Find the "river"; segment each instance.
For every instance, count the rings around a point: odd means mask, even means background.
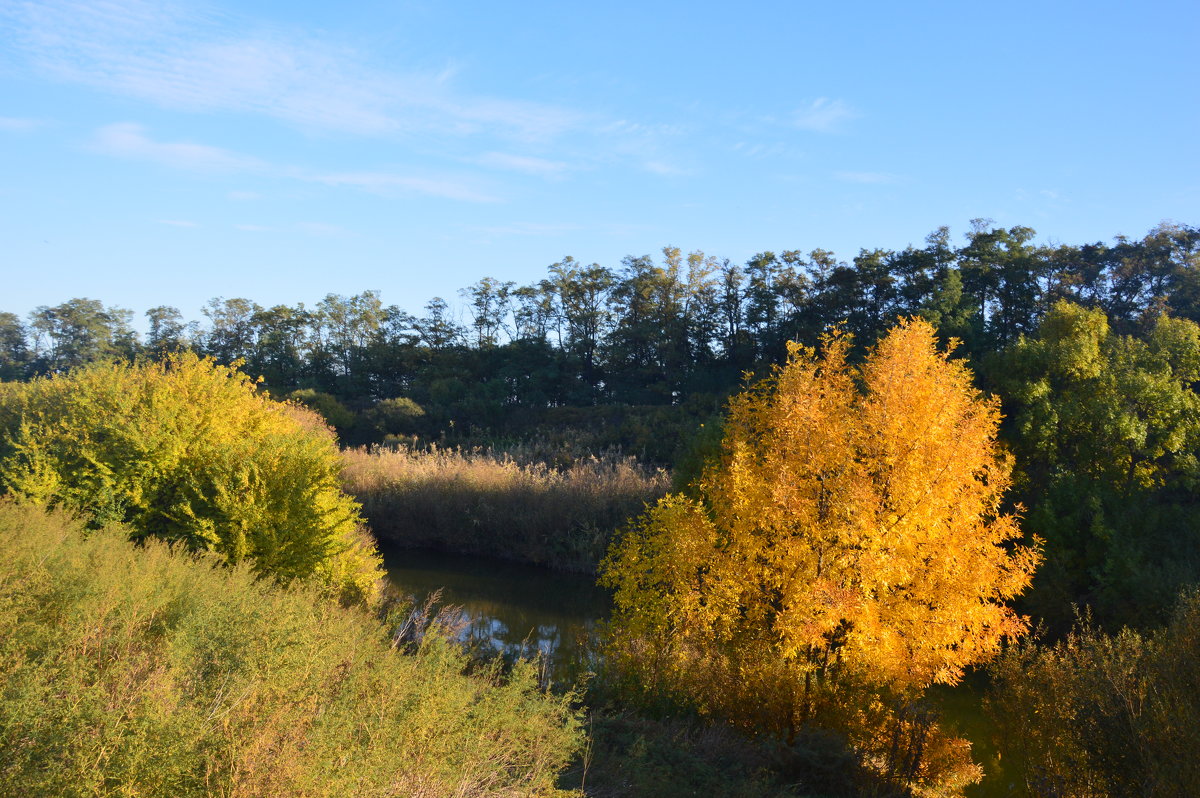
[[[548,657],[557,682],[570,682],[589,668],[589,648],[585,645],[609,611],[608,593],[595,586],[592,577],[491,559],[416,550],[383,550],[390,581],[403,593],[412,595],[420,602],[440,588],[442,603],[460,606],[466,615],[464,637],[482,648],[512,656],[540,651]],[[971,798],[1000,798],[1017,795],[1004,774],[992,743],[990,725],[980,706],[980,684],[976,678],[954,688],[935,688],[930,695],[940,707],[944,717],[972,742],[975,760],[983,764],[986,774],[984,782],[966,791]]]

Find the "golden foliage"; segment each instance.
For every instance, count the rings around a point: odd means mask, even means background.
[[[514,454],[487,449],[445,449],[433,447],[425,452],[404,447],[374,447],[344,450],[343,486],[361,502],[371,527],[380,540],[398,542],[407,547],[428,547],[549,565],[562,570],[593,571],[606,550],[613,530],[669,490],[669,474],[641,465],[633,458],[609,454],[574,457],[527,446]],[[556,453],[566,462],[558,468],[547,461]]]
[[[696,500],[673,494],[655,505],[611,550],[602,568],[604,583],[616,591],[609,650],[616,664],[634,674],[644,690],[679,691],[700,708],[753,727],[795,730],[797,724],[820,720],[821,699],[860,684],[893,694],[959,680],[965,667],[991,658],[1004,638],[1022,635],[1027,623],[1003,603],[1025,590],[1040,556],[1035,548],[1020,545],[1017,518],[1001,511],[1001,497],[1009,484],[1010,466],[997,450],[998,402],[978,395],[966,366],[937,351],[933,328],[922,320],[903,321],[870,352],[861,368],[847,364],[849,337],[836,332],[826,337],[821,353],[791,343],[788,360],[773,376],[731,400],[720,459],[707,467],[695,487]]]

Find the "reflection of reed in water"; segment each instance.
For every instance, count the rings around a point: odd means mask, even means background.
[[[523,626],[512,626],[497,618],[484,615],[472,615],[465,610],[460,610],[466,618],[466,624],[459,637],[477,656],[489,657],[499,655],[510,661],[540,657],[545,661],[548,681],[556,685],[567,686],[575,684],[595,668],[596,637],[596,621],[567,627],[551,624],[540,624],[530,627],[522,634]]]
[[[442,608],[453,606],[454,619],[445,618],[443,624],[456,630],[456,636],[468,646],[474,656],[485,659],[500,656],[509,661],[537,656],[543,660],[546,681],[557,686],[571,686],[595,669],[597,625],[607,611],[607,595],[587,577],[479,558],[426,552],[385,551],[390,577],[400,592],[414,597],[414,606],[435,595]]]

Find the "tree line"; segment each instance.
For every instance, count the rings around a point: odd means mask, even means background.
[[[461,291],[462,316],[441,296],[428,301],[421,316],[384,303],[377,290],[350,296],[329,295],[314,306],[262,305],[245,298],[214,298],[202,309],[204,320],[186,320],[178,309],[162,305],[146,311],[147,334],[134,333],[132,312],[88,298],[37,308],[24,321],[13,313],[0,313],[0,378],[15,379],[68,369],[99,358],[191,349],[225,364],[239,359],[277,395],[304,387],[359,405],[403,395],[436,412],[431,421],[494,427],[510,409],[612,404],[673,405],[697,394],[729,395],[746,373],[783,360],[788,340],[814,345],[825,328],[840,322],[861,343],[870,343],[899,316],[921,316],[964,342],[963,353],[976,360],[1033,332],[1056,301],[1065,300],[1104,312],[1117,333],[1143,333],[1161,313],[1200,321],[1200,228],[1163,223],[1139,240],[1118,236],[1112,244],[1036,244],[1031,227],[993,227],[989,220],[974,220],[962,246],[955,247],[945,226],[904,250],[864,249],[847,262],[824,249],[757,253],[744,264],[667,246],[658,260],[649,256],[626,257],[617,269],[567,258],[549,266],[546,277],[527,286],[486,276]]]

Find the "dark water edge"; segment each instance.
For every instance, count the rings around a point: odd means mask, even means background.
[[[420,602],[439,589],[442,603],[462,607],[467,625],[463,638],[483,649],[513,657],[540,652],[547,657],[557,684],[571,685],[592,666],[589,640],[595,636],[598,624],[608,617],[611,605],[608,592],[596,586],[593,577],[487,558],[431,551],[382,548],[390,582],[402,593]],[[993,729],[981,706],[985,683],[981,674],[974,674],[955,687],[934,686],[928,696],[939,707],[946,723],[972,742],[973,758],[985,768],[984,782],[965,791],[970,798],[1006,798],[1023,794],[1005,772],[992,740]]]
[[[419,603],[440,589],[440,604],[460,606],[466,617],[465,640],[481,649],[512,657],[540,653],[547,658],[556,683],[567,687],[579,681],[592,666],[590,641],[595,637],[599,623],[609,615],[610,603],[608,592],[596,586],[593,576],[555,571],[535,566],[481,557],[424,550],[390,549],[380,545],[390,582],[403,595],[410,595]]]

